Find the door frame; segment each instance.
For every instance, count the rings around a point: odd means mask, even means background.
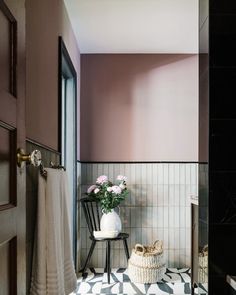
[[[63,40],[62,36],[59,36],[58,41],[58,149],[61,155],[61,161],[63,152],[62,147],[62,134],[63,130],[62,121],[62,85],[63,63],[63,59],[65,60],[68,67],[71,73],[72,73],[72,77],[74,81],[74,105],[75,109],[74,118],[75,122],[74,123],[75,131],[74,129],[75,135],[75,157],[74,170],[75,168],[74,175],[74,182],[75,186],[73,189],[73,202],[72,200],[73,208],[73,215],[72,222],[73,226],[72,233],[73,233],[72,240],[73,255],[74,259],[75,269],[77,268],[77,73],[75,69],[72,61],[70,57],[69,53]],[[66,117],[66,110],[64,116]]]

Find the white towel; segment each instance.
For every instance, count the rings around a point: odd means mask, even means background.
[[[77,281],[73,264],[71,236],[69,216],[69,198],[68,181],[66,172],[57,169],[47,168],[47,181],[39,174],[38,199],[38,208],[36,234],[35,238],[31,288],[30,295],[68,295],[76,289]]]

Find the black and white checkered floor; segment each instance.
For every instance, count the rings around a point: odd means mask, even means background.
[[[101,294],[124,294],[130,295],[137,294],[150,294],[163,295],[174,294],[178,295],[191,294],[190,283],[190,269],[186,268],[185,269],[167,268],[165,276],[164,274],[163,280],[155,284],[144,284],[132,283],[128,277],[127,270],[122,268],[118,269],[112,269],[110,284],[107,283],[107,274],[103,272],[103,269],[96,269],[90,268],[84,276],[78,278],[78,286],[76,292],[72,294],[81,294]],[[199,294],[206,294],[206,290],[202,289]]]

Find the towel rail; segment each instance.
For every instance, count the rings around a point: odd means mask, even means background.
[[[47,178],[47,172],[44,168],[42,160],[39,167],[40,167],[40,174],[45,178]],[[65,167],[63,166],[54,164],[51,160],[50,162],[50,168],[57,169],[61,169],[65,171],[66,171]]]

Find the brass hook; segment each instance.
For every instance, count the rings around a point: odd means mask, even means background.
[[[17,166],[21,168],[23,164],[23,162],[26,162],[26,164],[30,164],[31,162],[31,155],[29,154],[25,154],[25,151],[23,149],[19,148],[18,150],[17,148]]]

